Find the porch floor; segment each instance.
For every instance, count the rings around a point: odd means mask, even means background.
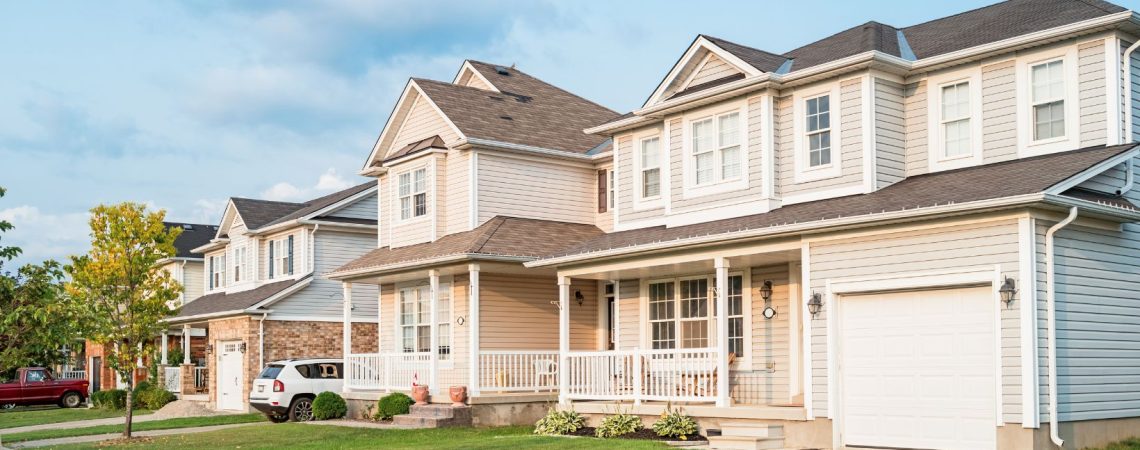
[[[746,405],[742,404],[725,407],[719,407],[706,403],[644,401],[638,406],[629,401],[572,401],[569,407],[580,413],[590,413],[611,414],[619,410],[628,413],[642,415],[660,415],[670,406],[674,408],[683,407],[686,415],[698,417],[770,420],[807,421],[806,409],[800,406]]]

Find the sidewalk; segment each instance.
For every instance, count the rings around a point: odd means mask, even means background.
[[[15,449],[45,447],[73,444],[88,443],[117,439],[121,437],[121,433],[104,434],[51,439],[5,444],[6,448]],[[238,424],[222,425],[175,429],[133,432],[133,437],[150,437],[207,432],[253,425],[258,423],[250,423],[248,424]]]
[[[0,435],[12,434],[49,429],[74,428],[79,428],[104,425],[124,424],[124,417],[112,417],[114,418],[95,419],[61,422],[37,425],[0,429]],[[163,419],[163,417],[158,417],[153,413],[142,415],[137,415],[133,417],[133,423],[137,423]]]

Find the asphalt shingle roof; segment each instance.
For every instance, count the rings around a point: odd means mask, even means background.
[[[299,203],[242,198],[237,197],[231,198],[238,212],[244,221],[247,228],[252,230],[301,218],[359,193],[375,185],[375,181],[370,181],[314,199]]]
[[[468,138],[476,138],[585,154],[607,138],[586,134],[581,130],[616,117],[617,113],[529,75],[519,70],[476,61],[468,61],[502,93],[427,79],[413,79],[419,87]]]
[[[394,248],[386,247],[375,249],[337,269],[332,273],[344,272],[426,260],[455,255],[478,255],[534,258],[570,247],[603,234],[602,230],[592,225],[523,218],[496,216],[473,230],[447,235],[433,242]]]
[[[265,284],[254,289],[227,294],[223,292],[204,295],[185,304],[172,320],[199,315],[244,310],[290,287],[309,279],[311,277],[304,277],[294,280],[288,280]]]
[[[214,225],[173,222],[163,222],[169,228],[181,228],[182,232],[174,243],[176,250],[176,257],[183,258],[201,258],[203,255],[194,253],[190,250],[206,244],[215,237],[218,227]]]
[[[1105,160],[1131,150],[1137,144],[1127,144],[1111,147],[1099,146],[1062,153],[1027,158],[981,166],[914,176],[872,193],[828,199],[785,206],[766,213],[670,228],[661,226],[604,234],[562,251],[549,254],[545,258],[583,254],[691,238],[766,228],[775,226],[914,209],[948,204],[972,202],[1039,193]]]

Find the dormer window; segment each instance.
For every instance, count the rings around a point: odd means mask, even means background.
[[[651,199],[659,197],[661,188],[660,151],[660,140],[659,136],[640,140],[639,144],[640,176],[640,198],[645,199]]]
[[[398,186],[401,220],[406,220],[427,215],[426,167],[412,171],[400,174],[398,178]]]
[[[1065,92],[1064,67],[1063,60],[1059,59],[1031,66],[1030,70],[1031,84],[1031,104],[1033,115],[1033,140],[1038,141],[1064,137],[1066,132],[1065,125]]]

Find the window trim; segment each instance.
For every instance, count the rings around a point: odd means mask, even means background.
[[[842,175],[843,132],[840,87],[841,81],[835,81],[793,92],[793,136],[794,162],[793,183],[803,183],[838,177]],[[829,105],[831,141],[831,163],[810,168],[809,160],[806,124],[806,104],[807,100],[818,98],[823,96],[829,96]]]
[[[981,67],[977,66],[965,70],[961,70],[930,77],[927,82],[927,98],[928,112],[927,116],[929,172],[950,170],[982,164],[984,160],[982,114],[983,109]],[[943,137],[942,97],[943,88],[965,82],[969,84],[969,113],[971,140],[969,153],[948,157],[945,152],[945,141]]]
[[[221,252],[215,253],[209,256],[210,263],[212,270],[208,284],[211,286],[210,291],[224,289],[228,286],[227,271],[228,258],[226,258],[226,250]]]
[[[663,208],[669,187],[670,167],[669,161],[668,142],[665,132],[660,128],[655,127],[632,135],[630,144],[632,148],[630,155],[632,159],[632,172],[631,183],[633,206],[634,211]],[[641,181],[642,171],[641,146],[643,141],[658,138],[659,195],[647,198],[642,197],[642,185]]]
[[[636,156],[638,160],[638,165],[637,194],[642,201],[650,201],[662,198],[662,162],[661,139],[659,135],[641,137],[637,142]],[[657,193],[654,195],[647,195],[645,181],[646,171],[657,169]],[[645,155],[652,153],[646,151],[645,146],[646,142],[655,140],[657,147],[656,164],[654,167],[648,167],[644,165]]]
[[[706,278],[709,291],[708,317],[710,338],[710,347],[715,347],[716,325],[715,303],[716,299],[713,290],[716,281],[716,277],[715,273],[690,274],[640,279],[639,288],[640,305],[639,317],[636,318],[640,332],[640,348],[652,349],[652,330],[649,318],[649,285],[658,283],[671,282],[674,286],[674,305],[675,309],[673,321],[678,324],[674,335],[678,346],[673,350],[680,350],[681,335],[679,326],[680,320],[680,281]],[[742,276],[742,288],[743,338],[747,353],[742,357],[738,357],[731,367],[731,371],[748,372],[754,371],[752,355],[758,350],[754,347],[753,336],[752,285],[751,268],[745,267],[738,270],[729,270],[729,277]]]
[[[249,268],[250,270],[248,243],[234,247],[233,252],[233,266],[232,270],[233,282],[235,285],[251,281],[249,278]]]
[[[749,185],[750,171],[749,115],[748,98],[723,103],[685,113],[681,121],[683,198],[695,198],[722,193],[747,189]],[[718,142],[711,151],[713,155],[713,181],[697,185],[696,178],[692,127],[694,123],[703,121],[712,119],[714,137]],[[739,131],[740,173],[738,177],[723,179],[723,149],[719,144],[719,118],[733,113],[738,113]]]
[[[1027,157],[1072,150],[1080,147],[1080,112],[1078,43],[1073,44],[1020,56],[1016,60],[1018,143],[1018,157]],[[1065,120],[1066,135],[1042,140],[1034,140],[1034,127],[1032,93],[1032,67],[1059,60],[1063,65]]]
[[[393,222],[397,224],[404,224],[430,220],[433,213],[432,181],[434,177],[431,169],[428,164],[419,164],[400,171],[394,174],[391,179],[391,191],[394,202],[393,215]],[[415,216],[415,206],[414,199],[417,193],[414,189],[414,173],[420,170],[424,170],[424,177],[425,213],[419,216]],[[408,197],[411,201],[411,215],[407,218],[403,218],[401,201],[404,197],[400,195],[400,177],[404,175],[408,175],[410,187]]]
[[[396,283],[394,288],[393,313],[393,350],[397,353],[403,353],[403,338],[402,331],[404,327],[402,320],[401,300],[400,296],[402,291],[406,289],[418,289],[426,286],[430,303],[430,281],[426,279],[419,280]],[[457,356],[455,340],[456,332],[455,319],[458,309],[454,286],[454,276],[441,276],[438,281],[441,292],[446,288],[451,304],[451,313],[448,340],[451,350],[449,359],[439,359],[439,367],[444,368],[453,368]],[[433,321],[439,318],[432,318]]]

